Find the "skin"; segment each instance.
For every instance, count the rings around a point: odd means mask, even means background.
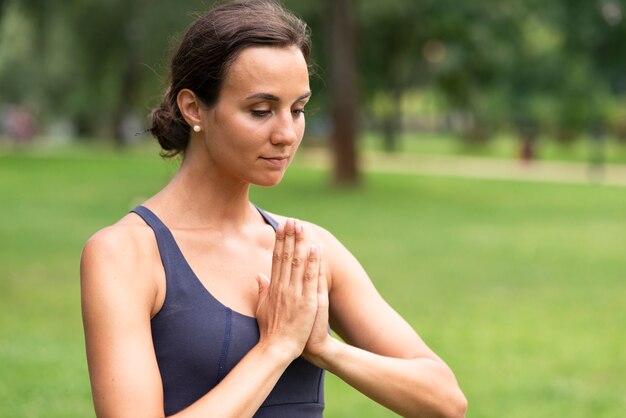
[[[143,204],[159,216],[172,232],[190,266],[211,294],[237,312],[257,317],[261,340],[215,388],[175,417],[248,417],[254,415],[288,365],[299,356],[335,374],[361,392],[405,417],[463,417],[468,406],[449,367],[431,351],[415,332],[379,295],[366,273],[349,251],[330,233],[317,225],[274,215],[282,223],[275,233],[249,202],[249,184],[268,186],[279,184],[302,139],[305,125],[303,110],[310,95],[307,67],[301,52],[295,47],[253,47],[244,49],[229,68],[217,104],[208,108],[188,89],[178,94],[178,105],[189,126],[200,125],[200,132],[192,132],[181,168],[166,187]],[[99,417],[163,417],[163,392],[150,332],[150,319],[162,308],[165,297],[165,276],[152,230],[136,214],[130,214],[96,234],[86,243],[81,261],[81,291],[88,363],[96,412]],[[327,334],[328,323],[345,343]]]

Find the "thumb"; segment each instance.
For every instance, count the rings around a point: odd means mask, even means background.
[[[270,281],[268,277],[261,273],[258,273],[256,277],[257,282],[259,290],[259,294],[263,294],[269,287]]]

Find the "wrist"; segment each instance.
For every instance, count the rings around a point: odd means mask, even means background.
[[[288,344],[273,343],[261,341],[257,344],[257,348],[260,352],[263,357],[267,359],[272,359],[281,364],[287,366],[301,354],[295,350],[290,348]]]
[[[314,353],[307,351],[303,352],[302,357],[316,366],[325,369],[331,369],[334,361],[336,361],[341,350],[343,343],[334,338],[329,335],[328,337],[322,345],[317,347]]]

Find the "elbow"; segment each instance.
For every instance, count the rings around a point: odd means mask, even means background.
[[[467,399],[455,380],[454,384],[450,384],[446,394],[440,399],[439,408],[439,416],[442,418],[465,418],[467,413],[468,403]]]
[[[413,416],[416,418],[435,417],[440,418],[464,418],[466,417],[468,402],[459,388],[455,393],[451,393],[443,399],[441,399],[436,403],[431,405],[430,408],[420,410],[414,415],[406,415],[409,416]]]
[[[456,393],[450,399],[446,413],[444,416],[448,418],[465,418],[466,416],[468,406],[468,402],[466,398],[460,389],[457,389]]]
[[[458,385],[451,385],[450,389],[440,404],[439,415],[443,418],[465,418],[467,413],[468,403],[467,399]]]
[[[437,395],[432,398],[434,402],[431,405],[431,412],[424,416],[434,416],[442,418],[465,418],[468,407],[468,401],[450,370],[448,368],[445,379],[444,378]]]
[[[448,368],[446,371],[447,378],[444,379],[448,382],[445,385],[448,389],[443,392],[442,403],[441,416],[444,418],[465,418],[468,407],[468,401],[460,387],[452,371]]]
[[[458,394],[449,397],[444,401],[437,404],[429,405],[431,406],[423,409],[423,406],[415,408],[411,413],[402,414],[402,416],[417,418],[435,417],[440,418],[466,418],[468,404],[467,400],[461,391],[459,389]]]
[[[468,406],[468,402],[465,396],[458,386],[455,387],[441,396],[433,396],[428,406],[418,401],[410,410],[410,412],[405,411],[402,415],[407,417],[416,418],[437,417],[438,418],[465,418]]]
[[[397,411],[403,416],[413,418],[465,418],[468,407],[468,401],[460,387],[453,373],[443,362],[435,361],[430,361],[421,364],[430,364],[430,374],[427,379],[411,389],[408,395],[407,409]],[[417,375],[423,374],[423,369],[421,371]]]

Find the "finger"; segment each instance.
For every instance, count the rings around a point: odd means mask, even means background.
[[[259,273],[256,277],[259,293],[260,294],[264,293],[269,287],[270,283],[270,279],[268,277],[261,273]]]
[[[285,223],[279,225],[276,231],[275,246],[274,245],[272,264],[271,274],[270,276],[274,282],[278,283],[278,279],[280,272],[282,261],[284,241],[285,239]]]
[[[318,287],[318,283],[320,264],[320,256],[319,247],[314,244],[309,247],[306,269],[304,275],[302,294],[305,296],[316,295]]]
[[[259,291],[258,295],[257,308],[256,307],[257,318],[259,314],[259,311],[263,305],[268,296],[268,291],[270,280],[266,276],[262,274],[257,274],[256,279],[258,286],[258,291]]]
[[[278,279],[280,288],[284,288],[289,287],[291,270],[291,265],[293,258],[295,246],[295,235],[296,235],[294,219],[288,219],[285,224],[285,228],[284,241],[282,251],[280,271]]]
[[[328,286],[326,272],[326,260],[324,256],[324,251],[323,247],[319,247],[320,258],[320,262],[318,284],[318,297],[325,298],[326,302],[328,299]]]
[[[328,328],[329,304],[328,284],[326,271],[327,267],[327,260],[325,259],[323,247],[320,247],[320,268],[318,280],[317,298],[318,308],[318,316],[320,316],[326,324],[325,327]]]
[[[306,240],[306,231],[303,225],[299,221],[295,221],[295,228],[294,253],[291,264],[290,283],[296,295],[300,295],[302,292],[303,278],[307,261],[308,253],[308,248]]]

